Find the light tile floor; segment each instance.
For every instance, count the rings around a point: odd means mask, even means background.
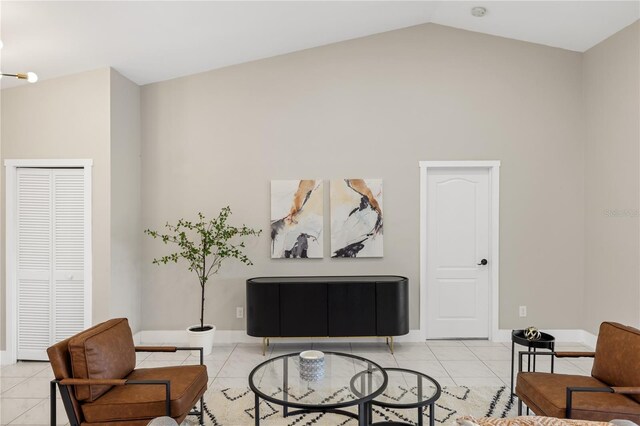
[[[396,343],[394,355],[390,353],[388,347],[382,343],[276,343],[269,347],[266,357],[261,354],[261,344],[216,345],[212,353],[205,358],[210,380],[209,388],[246,387],[248,375],[256,365],[268,358],[313,348],[325,351],[348,352],[370,359],[384,367],[401,367],[420,371],[435,378],[443,386],[465,385],[469,386],[492,385],[510,385],[511,343],[498,343],[475,340],[468,341],[447,340],[422,343]],[[0,369],[0,424],[49,425],[49,381],[54,377],[47,362],[20,362]],[[198,357],[187,352],[171,353],[137,353],[138,368],[198,363]],[[574,360],[556,360],[556,372],[572,374],[589,374],[592,364],[588,358]],[[592,349],[578,343],[557,343],[556,350],[584,351]],[[549,371],[549,357],[539,357],[537,364],[538,371]],[[68,422],[61,402],[58,398],[58,423],[63,425]]]

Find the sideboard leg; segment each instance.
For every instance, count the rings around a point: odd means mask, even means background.
[[[266,354],[266,337],[263,337],[262,342],[262,355],[265,356]]]
[[[394,352],[394,340],[393,336],[389,336],[387,339],[387,344],[389,345],[391,354],[395,353]]]

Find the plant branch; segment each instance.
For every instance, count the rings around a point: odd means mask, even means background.
[[[165,223],[166,234],[148,229],[143,232],[155,239],[161,239],[163,243],[177,246],[177,251],[154,259],[152,263],[157,265],[171,263],[177,263],[181,260],[186,262],[189,270],[197,274],[201,287],[201,311],[200,326],[204,327],[205,286],[210,276],[218,273],[224,260],[228,258],[234,258],[247,265],[254,265],[243,251],[245,247],[244,237],[259,236],[262,230],[249,228],[244,225],[237,227],[228,224],[227,221],[232,212],[229,206],[222,208],[217,217],[208,220],[202,213],[198,213],[198,218],[196,222],[179,219],[175,225]],[[240,241],[234,244],[235,240]]]

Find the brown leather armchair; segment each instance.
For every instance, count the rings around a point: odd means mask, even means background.
[[[538,415],[543,416],[601,421],[609,421],[613,419],[626,419],[640,424],[640,330],[612,322],[603,322],[600,328],[595,352],[536,352],[537,357],[543,355],[564,358],[593,357],[594,361],[591,376],[530,372],[522,372],[522,357],[534,352],[520,352],[520,371],[517,376],[516,393],[518,397],[518,413],[522,415],[522,403],[524,403]]]
[[[154,418],[164,416],[173,417],[179,424],[188,415],[197,415],[203,425],[203,396],[207,388],[208,377],[206,368],[202,361],[202,348],[156,347],[135,347],[127,319],[121,318],[107,321],[51,346],[47,351],[55,377],[51,384],[51,424],[56,425],[56,385],[59,389],[71,426],[90,425],[108,426],[112,425],[145,426]],[[190,365],[171,367],[135,369],[137,352],[174,352],[178,350],[200,350],[200,365]],[[200,410],[194,409],[200,399]]]

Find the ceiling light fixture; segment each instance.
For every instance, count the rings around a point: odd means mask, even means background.
[[[488,10],[484,7],[478,7],[480,6],[476,7],[473,7],[471,10],[471,14],[475,17],[482,17],[486,15],[487,11]]]
[[[15,74],[5,73],[1,73],[0,76],[12,77],[17,78],[22,80],[26,80],[30,83],[35,83],[38,81],[38,77],[36,73],[32,72],[29,72],[25,73],[19,73]]]
[[[28,72],[26,73],[18,73],[14,74],[8,73],[0,73],[0,78],[5,77],[10,77],[17,78],[22,80],[26,80],[30,83],[35,83],[38,81],[38,77],[36,73],[32,72]],[[2,41],[0,39],[0,49],[2,49],[3,45]]]

